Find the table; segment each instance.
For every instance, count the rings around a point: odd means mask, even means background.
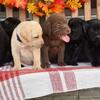
[[[45,69],[41,70],[35,71],[30,68],[24,68],[21,70],[13,71],[11,68],[11,66],[5,66],[1,68],[0,69],[0,100],[21,100],[33,98],[39,98],[35,100],[37,100],[42,97],[44,96],[51,95],[55,95],[59,93],[59,94],[72,92],[73,91],[74,93],[78,91],[79,90],[89,89],[96,88],[100,88],[100,67],[84,66],[66,66],[62,67]],[[67,99],[70,100],[75,100],[73,99]],[[47,99],[44,100],[49,100],[50,99]],[[58,100],[57,99],[52,99],[55,100]],[[86,99],[82,99],[80,100],[84,100]],[[65,100],[63,98],[62,100]],[[100,98],[98,99],[99,100],[100,100]],[[61,99],[58,99],[59,100],[61,100]],[[74,99],[77,100],[79,99]],[[95,100],[94,98],[93,100]]]

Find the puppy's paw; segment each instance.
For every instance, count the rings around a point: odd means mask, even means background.
[[[17,67],[15,66],[11,69],[14,70],[20,70],[21,68],[22,67]]]
[[[42,70],[44,68],[40,67],[33,66],[33,68],[32,66],[33,70]]]
[[[64,66],[67,65],[63,62],[60,62],[59,61],[58,66]]]
[[[79,64],[77,62],[67,61],[66,64],[67,65],[77,66]]]
[[[44,68],[50,68],[51,63],[50,65],[50,63],[45,63],[41,65],[43,69]]]

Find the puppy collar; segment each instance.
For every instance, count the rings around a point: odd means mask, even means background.
[[[17,35],[17,40],[22,43],[22,42],[18,34]]]
[[[20,36],[20,34],[16,34],[17,39],[19,42],[24,44],[24,43],[25,42],[26,45],[27,44],[29,46],[35,47],[33,46],[29,43],[27,43],[25,41],[22,41],[23,40]]]
[[[16,33],[16,37],[19,42],[28,46],[30,46],[35,47],[29,42],[24,41],[24,39],[19,35],[21,34]]]

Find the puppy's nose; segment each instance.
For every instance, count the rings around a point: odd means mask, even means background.
[[[100,35],[98,35],[97,34],[96,39],[100,39]]]
[[[67,31],[68,33],[69,35],[71,33],[71,29],[69,27]]]
[[[44,44],[44,41],[41,37],[41,42],[40,40],[41,44]]]

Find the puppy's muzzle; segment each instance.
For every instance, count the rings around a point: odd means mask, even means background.
[[[72,33],[71,32],[71,30],[68,26],[67,33],[68,34]]]
[[[98,35],[97,34],[96,39],[100,39],[100,35]]]
[[[41,42],[41,46],[44,44],[44,40],[42,38]]]
[[[33,43],[33,47],[41,48],[44,43],[44,42],[43,38],[39,38],[36,42],[36,44]]]
[[[42,37],[40,40],[41,45],[45,44],[44,43],[44,41]]]

